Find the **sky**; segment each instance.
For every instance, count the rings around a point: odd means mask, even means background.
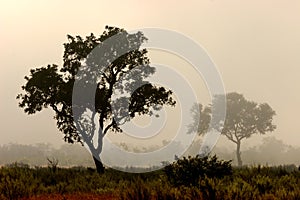
[[[131,30],[147,27],[154,27],[173,30],[190,37],[204,48],[218,68],[223,80],[226,92],[240,92],[248,99],[261,103],[266,102],[277,112],[273,122],[278,126],[275,132],[269,134],[291,145],[300,146],[300,125],[299,121],[300,105],[300,78],[300,55],[300,2],[296,0],[285,1],[281,0],[258,0],[246,1],[228,0],[162,1],[140,1],[136,0],[118,1],[113,0],[107,1],[73,1],[45,0],[41,1],[29,0],[0,0],[0,95],[0,144],[15,143],[29,144],[43,142],[48,142],[58,145],[64,144],[62,140],[63,135],[57,131],[52,111],[47,110],[32,116],[26,115],[18,106],[16,95],[21,92],[21,86],[25,83],[24,76],[28,75],[30,69],[39,67],[54,63],[62,66],[63,43],[67,42],[66,34],[84,36],[94,32],[97,36],[103,32],[105,25],[116,26]],[[260,141],[262,137],[256,136],[252,140]]]

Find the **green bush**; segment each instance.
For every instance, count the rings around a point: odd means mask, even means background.
[[[2,168],[0,172],[0,189],[1,199],[18,199],[22,197],[28,197],[37,190],[38,186],[38,184],[36,180],[35,180],[33,176],[32,169],[30,169],[28,165],[26,165],[18,163],[15,163],[10,165],[5,168]]]
[[[217,178],[221,178],[227,175],[232,175],[232,170],[231,161],[218,160],[217,155],[211,156],[200,157],[199,155],[195,157],[190,157],[186,158],[184,157],[169,165],[164,168],[164,171],[168,179],[173,185],[178,186],[182,185],[189,186],[191,185],[196,186],[199,184],[199,179],[205,177]]]

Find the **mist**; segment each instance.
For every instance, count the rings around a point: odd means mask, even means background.
[[[94,164],[91,156],[88,150],[83,146],[78,144],[76,145],[65,144],[57,147],[49,143],[40,143],[28,145],[13,143],[0,146],[0,165],[4,166],[15,162],[20,163],[27,164],[31,166],[47,166],[49,163],[47,159],[54,159],[58,161],[58,166],[63,167],[72,167],[76,166],[89,167],[93,167]],[[300,147],[296,147],[286,144],[272,136],[263,138],[262,144],[243,148],[242,155],[243,164],[250,166],[267,166],[290,165],[294,165],[299,166],[300,164],[299,156],[300,152]],[[236,156],[234,146],[224,146],[219,143],[214,148],[210,155],[217,155],[220,159],[227,160],[232,160],[232,165],[237,165]],[[133,144],[120,143],[119,147],[127,151],[132,152],[139,153],[156,150],[161,148],[169,141],[163,141],[161,144],[149,146],[140,146]],[[187,157],[189,156],[194,156],[199,153],[201,142],[198,138],[191,146],[183,156]],[[115,158],[116,163],[120,158]],[[176,144],[180,147],[180,142]]]

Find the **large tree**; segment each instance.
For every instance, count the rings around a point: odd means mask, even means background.
[[[250,137],[255,134],[265,134],[273,131],[277,128],[273,123],[273,116],[275,115],[275,111],[266,103],[259,104],[255,102],[245,99],[243,95],[235,92],[226,94],[226,116],[224,126],[221,132],[227,138],[231,141],[236,144],[236,153],[238,166],[242,166],[241,151],[241,144],[242,140]],[[212,103],[216,105],[218,104],[218,99],[222,97],[216,95]]]
[[[100,158],[100,154],[102,150],[104,136],[109,132],[122,132],[121,123],[127,122],[137,115],[147,114],[152,115],[153,111],[161,109],[163,105],[170,105],[174,106],[175,102],[172,98],[172,92],[162,87],[155,86],[144,79],[155,73],[155,68],[150,66],[146,48],[142,50],[141,45],[148,39],[140,32],[130,34],[123,29],[106,26],[103,34],[98,37],[92,34],[84,38],[77,36],[75,37],[68,35],[68,42],[64,44],[63,66],[59,67],[53,64],[43,67],[30,70],[30,75],[25,77],[26,83],[22,88],[23,92],[16,97],[20,100],[19,105],[28,114],[33,114],[45,108],[50,108],[54,111],[58,129],[64,134],[64,140],[69,143],[73,143],[78,142],[87,145],[93,154],[93,158],[98,172],[102,173],[104,168]],[[74,102],[74,85],[82,91],[89,90],[89,86],[96,85],[93,102],[87,101],[84,97],[76,96],[81,100]],[[123,101],[115,101],[113,98],[114,94],[114,90],[120,90],[122,94],[127,92],[132,95],[128,98],[119,98]],[[124,108],[119,105],[112,109],[112,105],[113,101],[121,103],[127,99],[128,109]],[[112,37],[115,37],[114,42],[104,43]],[[102,52],[101,45],[103,45],[106,52]],[[95,135],[97,135],[97,141],[95,145]],[[73,115],[76,108],[77,116]],[[124,78],[126,74],[131,75]],[[84,114],[89,112],[89,116]],[[94,122],[98,120],[98,125]]]

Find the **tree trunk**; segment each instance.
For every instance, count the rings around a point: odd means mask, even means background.
[[[102,174],[104,173],[104,169],[105,169],[100,159],[97,159],[94,155],[93,158],[96,168],[97,173]]]
[[[242,166],[242,162],[240,148],[241,143],[239,140],[237,143],[236,155],[237,157],[238,166],[241,167]]]

